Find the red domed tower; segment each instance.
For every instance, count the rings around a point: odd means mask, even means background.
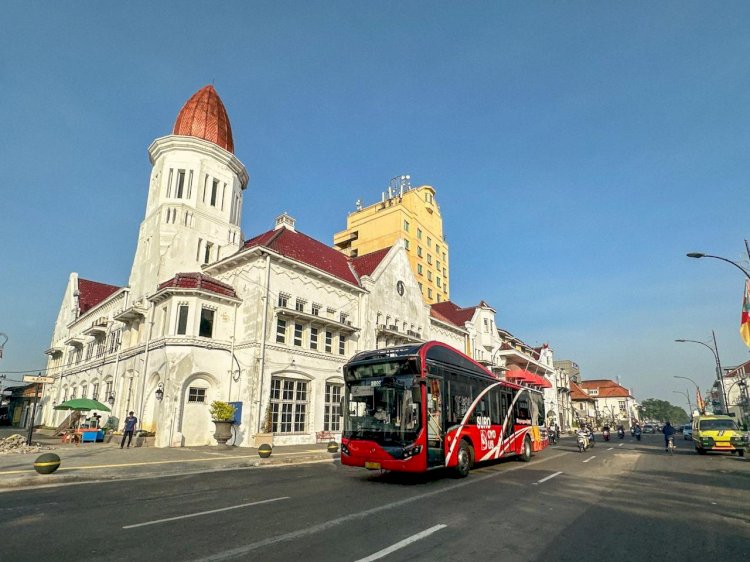
[[[241,222],[243,193],[249,180],[245,167],[234,154],[232,131],[225,107],[213,86],[208,84],[191,96],[179,112],[171,134],[155,140],[149,148],[152,169],[145,216],[141,227],[129,282],[133,301],[152,295],[159,284],[181,272],[199,272],[204,267],[238,251],[242,245]]]
[[[212,85],[207,85],[198,91],[187,101],[178,114],[173,130],[174,135],[192,136],[212,142],[231,153],[234,153],[234,147],[231,126],[225,107],[216,91]]]

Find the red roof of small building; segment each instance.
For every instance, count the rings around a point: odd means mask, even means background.
[[[571,380],[570,383],[570,396],[571,400],[589,400],[593,401],[593,398],[589,395],[577,384]]]
[[[173,130],[173,134],[200,138],[215,144],[233,154],[234,148],[231,126],[226,110],[223,103],[212,85],[207,85],[195,93],[183,106],[178,115]]]
[[[79,314],[83,314],[94,307],[120,289],[120,287],[79,278],[78,281],[78,289],[79,293],[78,298]]]
[[[371,275],[387,254],[392,248],[388,247],[353,259],[352,264],[358,276],[362,277],[367,275]]]
[[[631,396],[629,391],[625,388],[613,381],[608,379],[599,379],[595,380],[591,380],[581,381],[580,387],[587,391],[592,390],[598,390],[596,396],[597,398],[618,397],[627,397]]]
[[[476,310],[476,306],[473,307],[461,308],[451,301],[444,301],[442,302],[431,304],[431,310],[435,311],[448,321],[463,328],[465,323],[471,320]]]
[[[232,286],[201,273],[193,272],[195,273],[179,273],[174,277],[158,285],[158,291],[170,287],[176,288],[199,289],[221,295],[237,298],[236,292]]]
[[[359,281],[351,266],[350,259],[340,252],[302,233],[281,226],[281,228],[263,233],[245,242],[243,249],[258,246],[266,247],[286,257],[308,265],[353,285],[359,286]]]

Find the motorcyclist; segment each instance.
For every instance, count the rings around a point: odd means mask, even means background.
[[[641,428],[639,424],[637,422],[634,429],[634,434],[636,438],[636,439],[640,441],[641,437]]]
[[[583,442],[584,447],[583,448],[584,450],[589,448],[590,442],[589,436],[589,432],[586,427],[582,427],[577,430],[576,435],[577,433],[577,439]]]
[[[591,425],[589,424],[586,429],[588,433],[588,437],[590,444],[592,444],[593,445],[595,441],[595,437],[593,429]]]
[[[555,427],[555,424],[551,423],[548,427],[548,432],[550,444],[556,444],[557,442],[557,435]]]
[[[665,445],[665,451],[669,453],[669,442],[670,438],[674,435],[675,431],[674,427],[671,424],[668,420],[662,430],[664,435]]]
[[[617,426],[617,429],[618,437],[622,439],[624,436],[624,428],[622,424],[621,424]]]
[[[602,430],[603,437],[605,441],[608,441],[610,436],[610,428],[608,425],[604,425],[603,429]]]

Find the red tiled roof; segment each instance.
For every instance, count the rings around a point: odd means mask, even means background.
[[[230,121],[223,103],[212,85],[207,85],[194,94],[185,104],[178,114],[172,134],[197,137],[211,142],[234,154],[233,138]]]
[[[453,322],[447,318],[447,317],[430,307],[430,313],[431,317],[435,318],[441,321],[451,324],[453,324]]]
[[[318,269],[355,286],[359,286],[359,282],[351,268],[349,258],[340,252],[304,234],[283,227],[276,230],[268,231],[249,240],[244,244],[243,249],[258,246],[266,247],[282,255]]]
[[[237,298],[236,292],[232,286],[224,283],[204,274],[195,272],[197,273],[179,273],[171,279],[159,284],[158,291],[168,287],[180,288],[199,289],[230,297]]]
[[[580,386],[587,391],[590,390],[598,390],[596,397],[630,397],[630,392],[625,388],[611,380],[605,379],[599,379],[597,380],[593,380],[581,381]]]
[[[463,327],[465,323],[471,320],[477,307],[460,308],[454,303],[450,301],[445,301],[438,303],[431,304],[431,309],[437,312],[450,322],[458,326]]]
[[[372,274],[377,267],[391,248],[389,247],[352,259],[352,264],[357,274],[361,277]]]
[[[78,280],[78,289],[79,293],[78,298],[79,314],[83,314],[94,307],[120,289],[120,287],[87,280],[80,278]]]
[[[593,400],[593,398],[583,391],[575,382],[571,380],[570,383],[570,396],[571,400]]]

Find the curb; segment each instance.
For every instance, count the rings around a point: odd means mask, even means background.
[[[37,474],[31,466],[28,474],[0,480],[0,493],[17,490],[44,488],[75,484],[116,482],[122,480],[160,478],[222,471],[294,466],[329,462],[334,463],[340,459],[340,453],[334,454],[324,452],[290,457],[282,457],[263,459],[248,456],[248,460],[232,459],[222,464],[221,459],[206,459],[206,462],[219,462],[219,466],[205,466],[201,468],[197,466],[193,469],[185,469],[188,465],[179,460],[167,463],[183,468],[174,472],[164,472],[164,462],[142,463],[138,468],[147,468],[150,463],[161,468],[158,472],[139,474],[133,471],[133,467],[124,467],[115,473],[96,474],[97,467],[85,466],[65,468],[61,466],[60,470],[73,471],[69,473]]]

